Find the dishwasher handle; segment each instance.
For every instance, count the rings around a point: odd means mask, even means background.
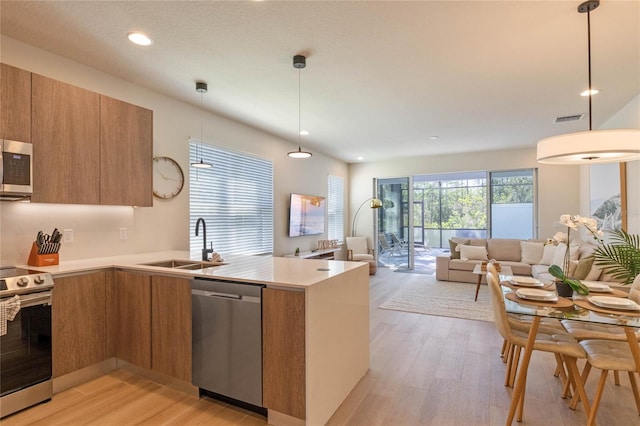
[[[261,301],[259,297],[248,296],[235,294],[224,293],[212,291],[197,289],[191,289],[192,295],[207,297],[211,297],[227,299],[249,302],[256,303],[260,303]]]

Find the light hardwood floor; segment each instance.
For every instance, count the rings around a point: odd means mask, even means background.
[[[505,425],[512,389],[503,387],[504,365],[498,355],[501,341],[492,323],[382,310],[377,308],[400,287],[410,282],[424,280],[424,275],[392,272],[381,268],[371,279],[371,361],[370,370],[330,420],[329,425],[386,425],[403,426],[426,425],[448,426],[457,425]],[[71,425],[88,424],[111,425],[141,424],[152,425],[266,425],[265,419],[258,415],[208,399],[198,399],[123,371],[116,371],[56,395],[51,402],[37,406],[1,420],[3,426],[36,424],[47,425]],[[586,424],[586,417],[581,405],[574,412],[568,408],[568,401],[560,398],[561,388],[559,380],[553,376],[554,358],[548,354],[534,353],[527,385],[524,425],[551,425],[574,426]],[[622,386],[614,386],[612,380],[607,385],[597,418],[600,425],[640,425],[627,376],[621,378]],[[599,372],[594,371],[587,384],[588,395],[593,396]],[[475,286],[469,285],[469,297],[473,297]]]

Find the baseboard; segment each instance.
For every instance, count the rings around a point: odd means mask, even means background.
[[[116,369],[116,358],[111,358],[106,360],[67,374],[53,379],[53,393],[55,394],[93,379]]]
[[[199,389],[192,384],[158,372],[141,368],[121,359],[117,359],[117,368],[125,370],[157,383],[167,386],[192,396],[199,397]]]

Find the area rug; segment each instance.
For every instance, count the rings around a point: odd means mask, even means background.
[[[453,282],[436,281],[433,276],[425,276],[424,280],[410,282],[400,289],[382,304],[379,308],[391,310],[417,313],[427,315],[451,317],[492,322],[493,316],[487,286],[481,285],[478,300],[474,301],[476,286],[475,284]]]

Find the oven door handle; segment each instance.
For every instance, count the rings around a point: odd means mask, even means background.
[[[21,308],[23,308],[41,305],[51,305],[52,293],[50,290],[41,292],[19,295]]]

